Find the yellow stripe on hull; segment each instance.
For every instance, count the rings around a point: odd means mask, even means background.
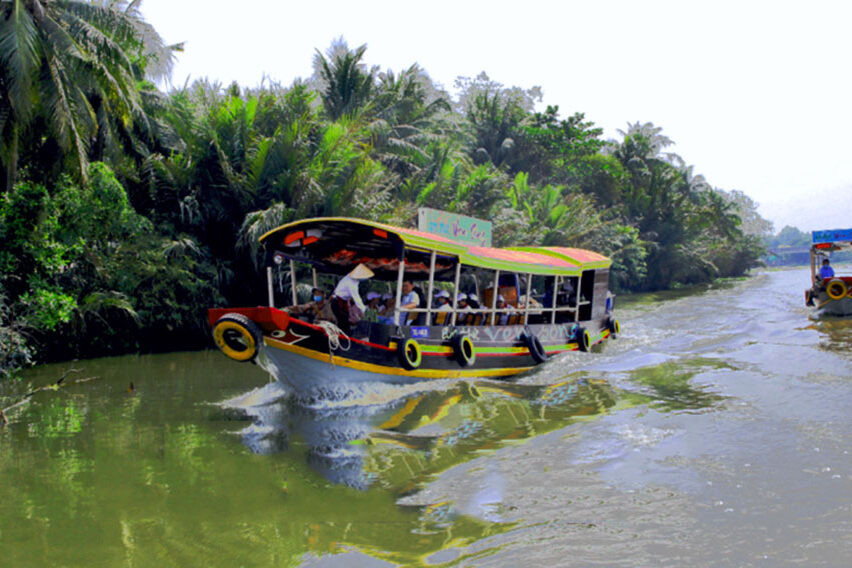
[[[418,369],[409,371],[401,368],[374,364],[359,361],[335,355],[331,356],[298,346],[285,343],[270,337],[264,337],[264,342],[270,347],[286,351],[333,365],[377,374],[424,378],[434,378],[438,379],[449,378],[480,377],[488,377],[507,376],[527,371],[533,367],[519,367],[488,369],[459,369],[455,370],[441,369]]]

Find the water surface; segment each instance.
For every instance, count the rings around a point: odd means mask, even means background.
[[[849,566],[852,555],[852,320],[811,321],[801,299],[807,271],[771,272],[713,287],[616,299],[624,334],[597,353],[567,353],[515,381],[445,381],[409,387],[374,385],[333,400],[297,400],[257,366],[233,363],[216,352],[114,358],[40,367],[26,373],[23,382],[0,384],[0,408],[66,375],[61,387],[39,391],[7,413],[10,423],[0,430],[0,566],[507,566],[511,565],[604,566]]]

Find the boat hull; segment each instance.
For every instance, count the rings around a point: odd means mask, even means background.
[[[501,378],[528,371],[543,359],[531,351],[530,335],[536,337],[544,356],[585,348],[582,335],[587,331],[589,347],[610,338],[614,320],[609,318],[596,321],[497,326],[396,326],[363,322],[349,336],[336,334],[333,327],[314,325],[304,321],[282,317],[275,308],[253,308],[249,309],[231,309],[227,313],[246,313],[262,332],[262,344],[256,361],[282,382],[299,391],[326,390],[339,386],[372,383],[410,384],[433,380],[465,378]],[[471,338],[474,356],[463,359],[456,350],[459,342],[453,338],[459,335]],[[407,345],[414,343],[419,353],[414,366],[399,352]],[[216,319],[226,314],[211,313],[210,320]]]
[[[820,291],[816,297],[815,302],[818,309],[816,313],[820,315],[843,317],[852,316],[852,297],[848,296],[838,299],[833,299],[828,296],[825,291]]]

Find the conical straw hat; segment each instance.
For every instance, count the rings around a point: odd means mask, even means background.
[[[374,272],[367,267],[365,264],[360,264],[348,274],[349,276],[355,279],[361,280],[362,279],[368,279],[374,276]]]

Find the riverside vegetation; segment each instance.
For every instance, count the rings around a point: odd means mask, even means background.
[[[252,304],[265,294],[255,263],[257,236],[282,223],[309,216],[350,216],[411,226],[421,205],[493,220],[495,247],[515,244],[580,246],[612,256],[615,290],[653,290],[741,275],[758,264],[764,248],[760,237],[771,228],[744,193],[715,188],[680,157],[665,150],[673,143],[653,123],[630,123],[617,140],[604,140],[601,129],[579,112],[563,118],[554,104],[537,111],[544,98],[538,88],[505,87],[484,75],[457,79],[453,95],[432,81],[418,64],[397,72],[365,64],[366,45],[351,49],[342,39],[315,55],[313,76],[286,86],[269,81],[253,88],[200,81],[164,92],[155,83],[168,77],[177,45],[168,46],[141,16],[137,2],[41,1],[0,3],[0,376],[29,363],[128,352],[201,348],[209,343],[204,314],[208,306]]]

